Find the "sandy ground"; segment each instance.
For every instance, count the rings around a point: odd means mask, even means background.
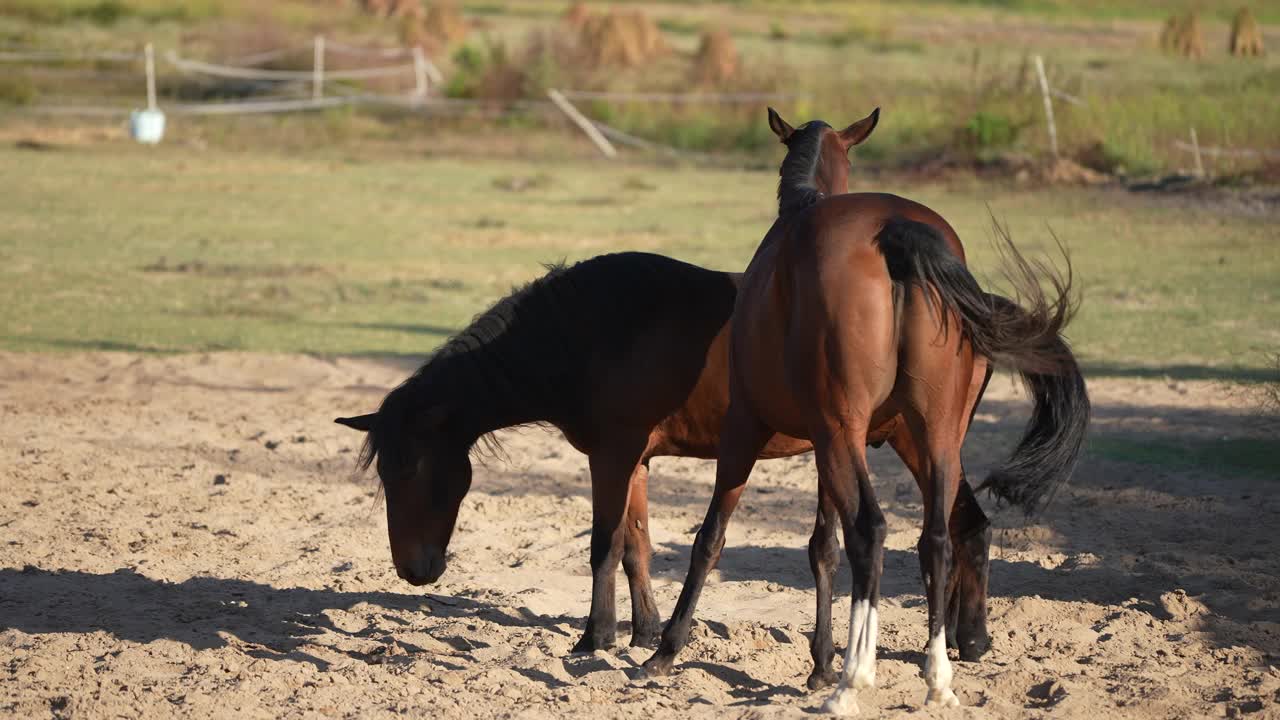
[[[359,435],[331,423],[333,416],[368,411],[413,363],[234,354],[178,356],[0,354],[0,713],[26,717],[319,716],[529,717],[767,717],[812,715],[825,695],[804,692],[814,600],[805,551],[814,503],[814,473],[807,457],[761,463],[729,533],[729,546],[701,601],[693,640],[670,679],[632,680],[648,649],[568,655],[588,608],[587,534],[590,511],[585,461],[557,436],[537,428],[503,434],[510,458],[478,469],[453,544],[454,559],[442,582],[423,591],[400,582],[391,568],[377,483],[350,478]],[[1002,515],[992,564],[992,652],[980,663],[955,663],[961,710],[921,710],[925,610],[915,551],[921,506],[913,483],[890,453],[874,454],[878,493],[890,523],[881,616],[879,687],[860,696],[864,717],[1280,717],[1280,579],[1280,503],[1271,478],[1206,468],[1137,464],[1090,456],[1047,515],[1032,526]],[[1096,437],[1200,443],[1267,432],[1214,383],[1105,378],[1093,381]],[[658,459],[651,482],[656,590],[664,614],[672,609],[713,478],[710,462]],[[1026,412],[1011,380],[996,378],[965,452],[972,475],[980,475],[1014,439]],[[838,646],[848,631],[848,574],[842,568],[836,612]],[[620,582],[619,617],[630,617],[624,582]]]

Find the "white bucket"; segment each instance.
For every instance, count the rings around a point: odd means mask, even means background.
[[[140,143],[153,144],[160,142],[163,137],[165,128],[165,115],[160,110],[142,110],[132,112],[130,116],[130,130],[132,137]]]

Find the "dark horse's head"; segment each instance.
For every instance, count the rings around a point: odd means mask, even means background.
[[[368,433],[358,463],[363,470],[375,463],[385,496],[392,560],[400,577],[417,586],[436,581],[446,570],[446,555],[462,501],[472,485],[471,453],[478,441],[497,429],[539,421],[576,397],[543,380],[566,367],[564,346],[546,341],[551,334],[563,337],[564,307],[574,307],[578,300],[565,292],[578,284],[562,281],[570,271],[556,265],[544,276],[512,291],[442,345],[410,378],[386,395],[377,413],[335,420],[340,424]]]
[[[866,140],[877,125],[879,113],[878,107],[867,117],[852,124],[843,130],[836,131],[824,121],[814,120],[793,129],[773,108],[768,108],[769,126],[787,148],[788,152],[781,166],[779,187],[780,215],[802,209],[824,197],[848,192],[848,175],[849,171],[848,150]]]
[[[393,563],[399,577],[416,586],[435,582],[446,570],[446,553],[456,522],[460,506],[471,485],[472,469],[469,453],[475,438],[468,438],[451,418],[448,405],[435,405],[419,411],[413,396],[418,394],[413,386],[407,384],[390,392],[377,413],[348,418],[337,418],[337,423],[368,433],[359,462],[364,469],[374,462],[385,493],[389,539]]]

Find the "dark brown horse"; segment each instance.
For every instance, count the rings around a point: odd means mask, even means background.
[[[368,433],[361,460],[365,467],[375,460],[385,493],[392,560],[400,577],[415,585],[433,582],[445,571],[446,554],[460,505],[471,484],[470,452],[480,438],[498,429],[529,423],[545,423],[557,427],[574,447],[589,457],[593,511],[591,543],[592,599],[586,630],[574,651],[588,651],[613,645],[616,631],[615,576],[620,561],[629,582],[632,605],[632,645],[654,646],[661,621],[650,587],[647,488],[649,459],[660,456],[715,458],[728,397],[728,323],[735,300],[737,277],[648,253],[621,253],[597,257],[566,268],[556,268],[499,302],[437,351],[413,376],[387,395],[377,413],[336,421]],[[811,443],[779,435],[761,449],[761,457],[781,457],[811,451]]]
[[[847,172],[847,150],[871,134],[878,112],[840,132],[817,120],[795,130],[770,109],[770,126],[788,148],[779,190],[780,212],[745,273],[733,316],[730,352],[730,403],[723,424],[713,499],[696,539],[685,585],[657,652],[644,665],[650,675],[666,674],[687,638],[699,592],[723,549],[725,529],[760,451],[778,433],[812,440],[819,477],[819,505],[838,513],[853,574],[853,604],[843,677],[825,709],[842,715],[856,711],[855,689],[874,685],[878,595],[886,525],[871,484],[866,458],[866,444],[887,438],[915,476],[924,496],[925,520],[919,547],[929,606],[929,639],[925,669],[928,704],[956,705],[944,631],[955,601],[948,607],[954,549],[952,523],[964,483],[959,453],[971,416],[977,365],[984,356],[1024,373],[1037,403],[1030,427],[1012,459],[985,483],[999,496],[1032,512],[1069,476],[1084,438],[1089,409],[1083,379],[1059,331],[1071,315],[1069,281],[1051,275],[1058,297],[1047,299],[1031,266],[1008,244],[1012,280],[1029,308],[983,292],[965,266],[940,216],[922,205],[893,195],[861,193],[826,196],[817,185]],[[819,632],[823,621],[824,587],[819,582]]]

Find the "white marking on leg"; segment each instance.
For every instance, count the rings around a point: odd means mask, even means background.
[[[954,674],[946,652],[945,629],[941,627],[938,632],[929,642],[923,674],[928,689],[925,705],[939,705],[947,707],[958,707],[960,703],[950,686]]]
[[[865,623],[864,630],[861,636],[853,672],[853,687],[860,689],[873,687],[875,683],[875,673],[876,647],[878,639],[878,616],[877,609],[873,606],[869,610]]]
[[[856,690],[873,686],[875,679],[875,657],[878,627],[877,611],[867,599],[854,600],[851,610],[849,637],[842,676],[837,688],[824,704],[824,712],[839,715],[852,715],[857,713]]]

